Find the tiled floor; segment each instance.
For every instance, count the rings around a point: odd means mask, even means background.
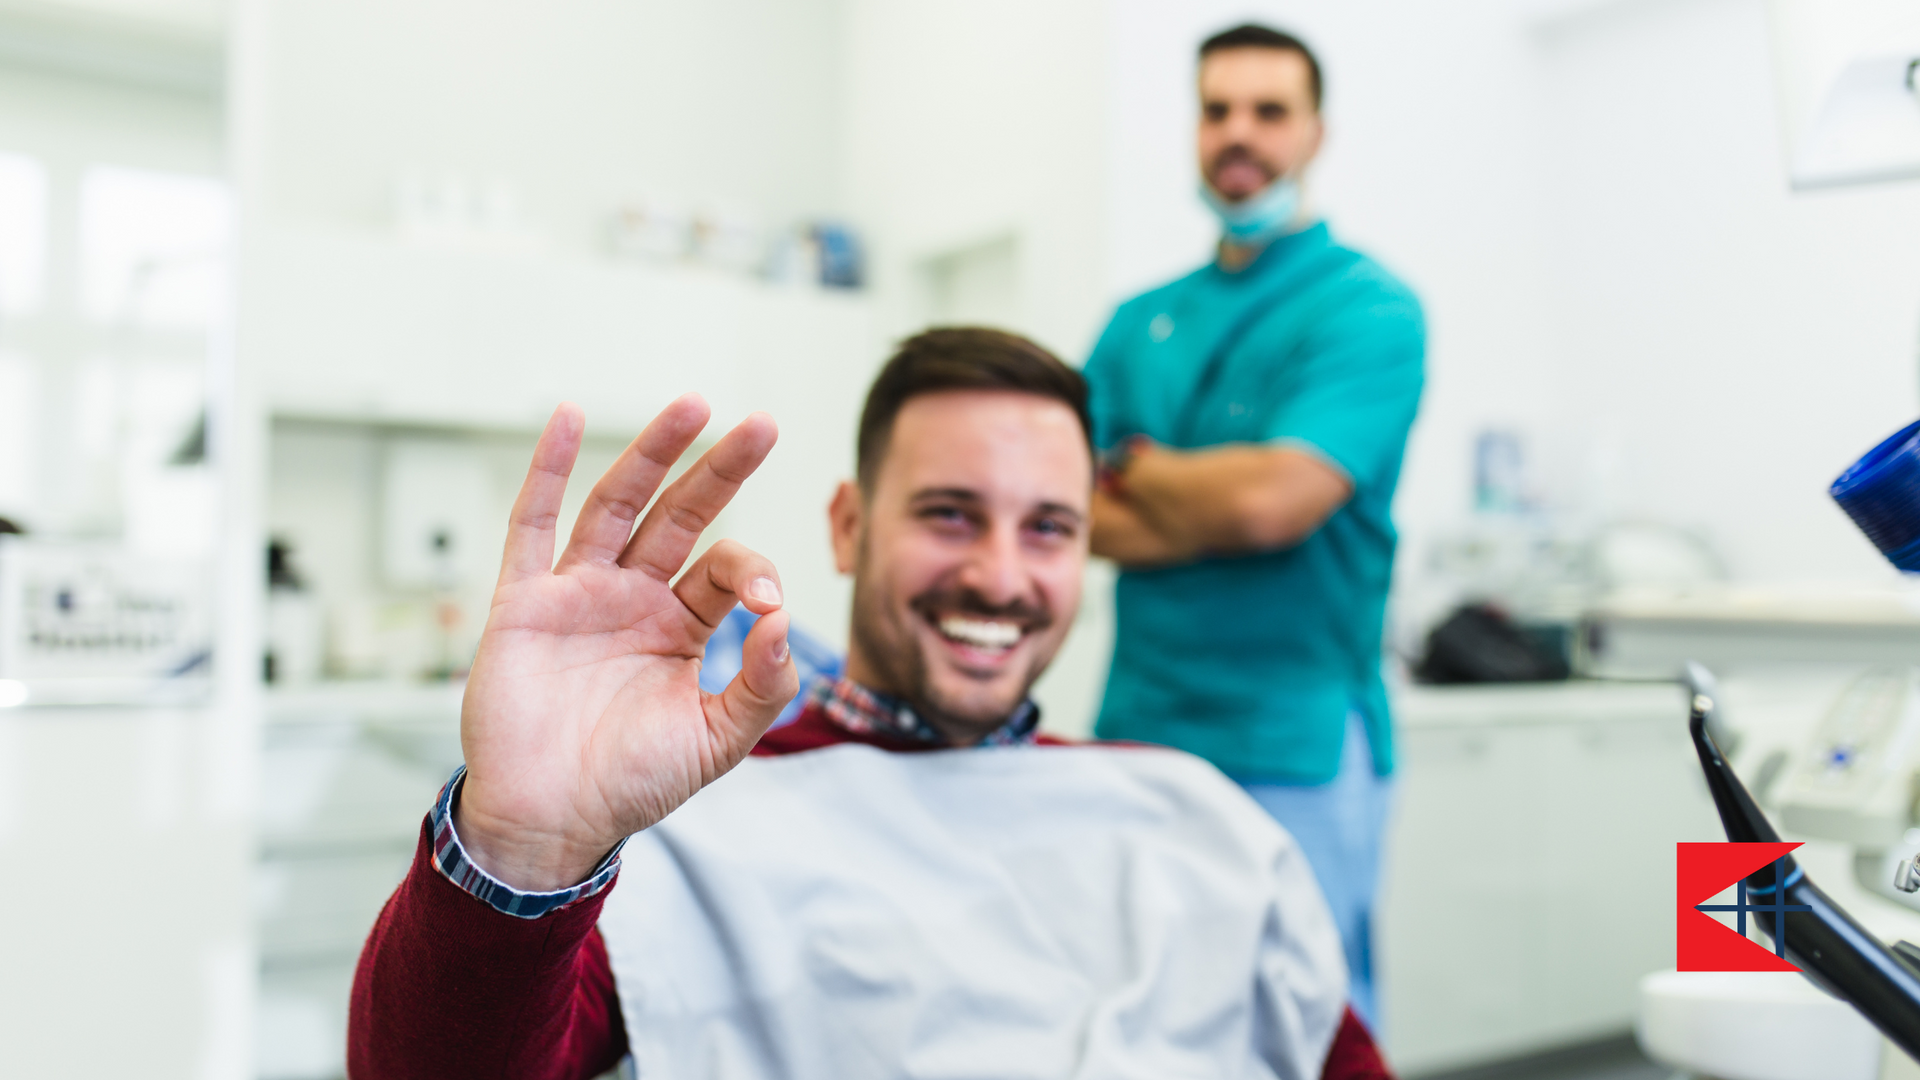
[[[1639,1050],[1629,1034],[1615,1038],[1467,1069],[1420,1075],[1410,1080],[1683,1080],[1672,1070],[1649,1061]]]

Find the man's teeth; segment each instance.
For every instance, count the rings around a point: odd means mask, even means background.
[[[1001,649],[1010,648],[1018,643],[1024,633],[1018,623],[972,619],[956,616],[947,616],[939,621],[939,628],[944,635],[952,639],[982,648]]]

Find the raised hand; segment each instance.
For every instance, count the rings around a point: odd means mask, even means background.
[[[470,855],[482,868],[513,887],[544,892],[583,881],[618,840],[653,824],[740,761],[797,690],[778,575],[770,562],[731,540],[717,543],[683,574],[678,574],[704,530],[771,450],[777,434],[772,418],[757,412],[732,430],[658,498],[635,531],[633,525],[671,468],[705,426],[710,410],[691,393],[673,402],[651,422],[592,489],[560,561],[554,564],[555,525],[584,427],[579,408],[562,404],[548,423],[513,511],[503,566],[463,701],[462,740],[468,770],[454,824]],[[702,693],[697,681],[706,640],[737,600],[762,616],[746,639],[741,673],[719,695]]]

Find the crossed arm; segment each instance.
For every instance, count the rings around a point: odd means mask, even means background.
[[[1241,444],[1196,451],[1178,451],[1144,441],[1137,446],[1123,475],[1102,485],[1093,498],[1092,552],[1132,568],[1186,563],[1210,554],[1231,554],[1291,547],[1308,537],[1352,496],[1353,482],[1326,460],[1305,449]]]

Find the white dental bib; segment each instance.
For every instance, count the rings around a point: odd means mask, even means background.
[[[638,1075],[643,1078],[969,1078],[1317,1078],[1345,1008],[1347,979],[1336,929],[1304,857],[1289,835],[1209,764],[1180,752],[1138,748],[1032,747],[899,754],[845,744],[781,757],[751,758],[626,846],[624,869],[600,917]]]

